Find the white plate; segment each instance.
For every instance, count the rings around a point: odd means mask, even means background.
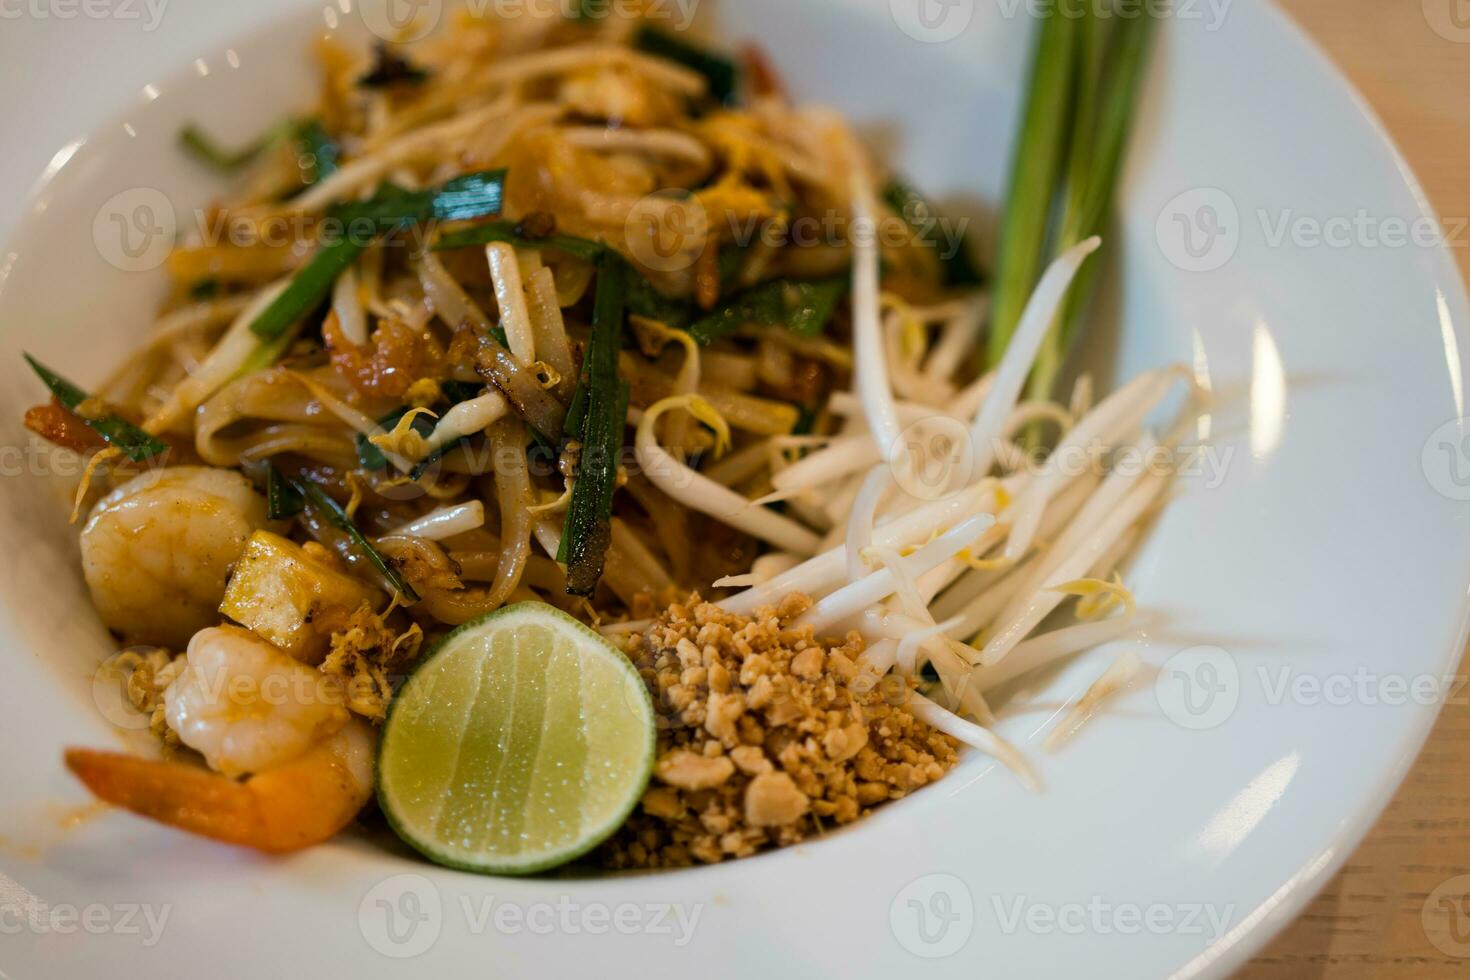
[[[1297,912],[1360,840],[1412,760],[1435,715],[1434,700],[1399,691],[1451,671],[1465,638],[1468,456],[1461,419],[1466,298],[1441,248],[1391,243],[1396,228],[1429,214],[1417,184],[1346,85],[1272,8],[1186,4],[1164,26],[1124,197],[1111,308],[1118,329],[1095,334],[1092,354],[1117,377],[1179,359],[1207,375],[1222,404],[1211,422],[1224,482],[1190,477],[1147,541],[1132,578],[1142,603],[1171,617],[1139,650],[1163,679],[1135,691],[1057,756],[1042,755],[1034,737],[1053,713],[1044,709],[1005,723],[1038,759],[1048,790],[1034,797],[978,756],[934,787],[831,839],[743,862],[671,874],[613,879],[491,880],[439,869],[372,842],[351,839],[286,860],[264,860],[112,813],[63,834],[46,808],[84,798],[59,765],[65,743],[109,744],[115,734],[91,702],[89,674],[109,645],[85,603],[58,485],[26,475],[36,458],[6,448],[0,614],[5,662],[0,709],[5,824],[0,901],[31,901],[33,917],[0,919],[0,969],[15,977],[392,975],[406,953],[430,976],[700,975],[893,977],[918,969],[951,976],[1221,976]],[[312,98],[304,46],[319,9],[258,32],[298,1],[167,5],[155,31],[142,4],[33,5],[0,33],[0,69],[9,97],[0,108],[0,220],[10,241],[0,268],[0,421],[8,447],[27,446],[17,419],[41,391],[19,363],[21,347],[91,383],[146,329],[161,275],[118,271],[118,232],[104,203],[120,192],[130,221],[153,187],[183,216],[219,189],[172,146],[180,123],[200,118],[223,138],[241,140]],[[974,202],[998,200],[1024,61],[1026,24],[1002,0],[914,8],[886,0],[727,0],[717,12],[730,38],[760,35],[801,98],[833,102],[883,134],[919,185]],[[1102,651],[1061,672],[1042,695],[1054,703],[1073,697],[1108,660]],[[645,907],[670,902],[697,921],[689,938]],[[1348,237],[1313,245],[1311,221],[1338,233]],[[142,20],[88,18],[102,10],[142,12]]]

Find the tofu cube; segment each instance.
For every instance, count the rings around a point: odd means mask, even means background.
[[[272,643],[297,660],[313,665],[319,663],[328,650],[331,630],[364,603],[372,603],[378,598],[375,589],[315,558],[302,547],[278,535],[263,530],[254,532],[232,574],[219,612]]]

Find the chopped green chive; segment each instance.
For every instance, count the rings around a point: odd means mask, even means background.
[[[747,325],[782,326],[801,336],[810,337],[820,334],[831,318],[839,302],[850,286],[846,276],[820,280],[776,280],[758,285],[741,293],[714,311],[694,322],[689,331],[700,344],[708,344]]]
[[[626,424],[629,386],[617,376],[618,355],[622,345],[629,270],[620,256],[608,250],[599,261],[591,337],[584,361],[581,383],[568,416],[567,432],[580,439],[576,480],[568,508],[559,557],[568,567],[568,593],[590,596],[601,577],[611,536],[611,512]]]
[[[164,441],[146,432],[112,412],[99,418],[77,416],[111,446],[119,450],[132,462],[141,462],[165,453],[169,447]],[[62,406],[75,413],[80,405],[90,397],[85,391],[47,368],[29,354],[23,354],[26,361]]]

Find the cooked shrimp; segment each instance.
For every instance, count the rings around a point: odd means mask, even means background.
[[[165,692],[166,718],[185,744],[201,752],[216,774],[191,766],[84,749],[68,749],[65,763],[99,798],[155,820],[217,840],[275,853],[294,850],[329,839],[348,824],[372,795],[375,733],[368,724],[350,717],[340,695],[320,672],[300,664],[268,643],[235,626],[203,630],[189,645],[186,669]],[[243,782],[230,777],[252,772]]]
[[[346,826],[371,796],[375,736],[367,723],[355,720],[323,742],[283,766],[256,775],[242,782],[183,764],[148,760],[117,753],[72,748],[66,752],[66,766],[100,798],[154,820],[213,839],[276,854],[291,851],[328,840]]]
[[[225,626],[199,631],[188,645],[185,669],[164,693],[165,718],[184,744],[201,753],[211,768],[230,776],[266,770],[287,762],[345,725],[349,716],[342,693],[323,672],[300,663],[270,643],[239,627]]]
[[[180,649],[195,632],[218,621],[217,610],[225,591],[227,574],[253,532],[268,525],[265,500],[244,476],[234,471],[186,465],[145,473],[121,485],[96,505],[81,535],[83,569],[95,604],[105,624],[134,643],[152,643]]]

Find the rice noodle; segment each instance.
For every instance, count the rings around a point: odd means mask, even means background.
[[[527,436],[524,428],[515,417],[506,417],[493,424],[487,432],[488,441],[495,460],[494,479],[500,514],[501,558],[490,594],[490,601],[498,606],[506,600],[519,583],[529,557],[533,518],[529,508],[534,503],[525,451]]]

